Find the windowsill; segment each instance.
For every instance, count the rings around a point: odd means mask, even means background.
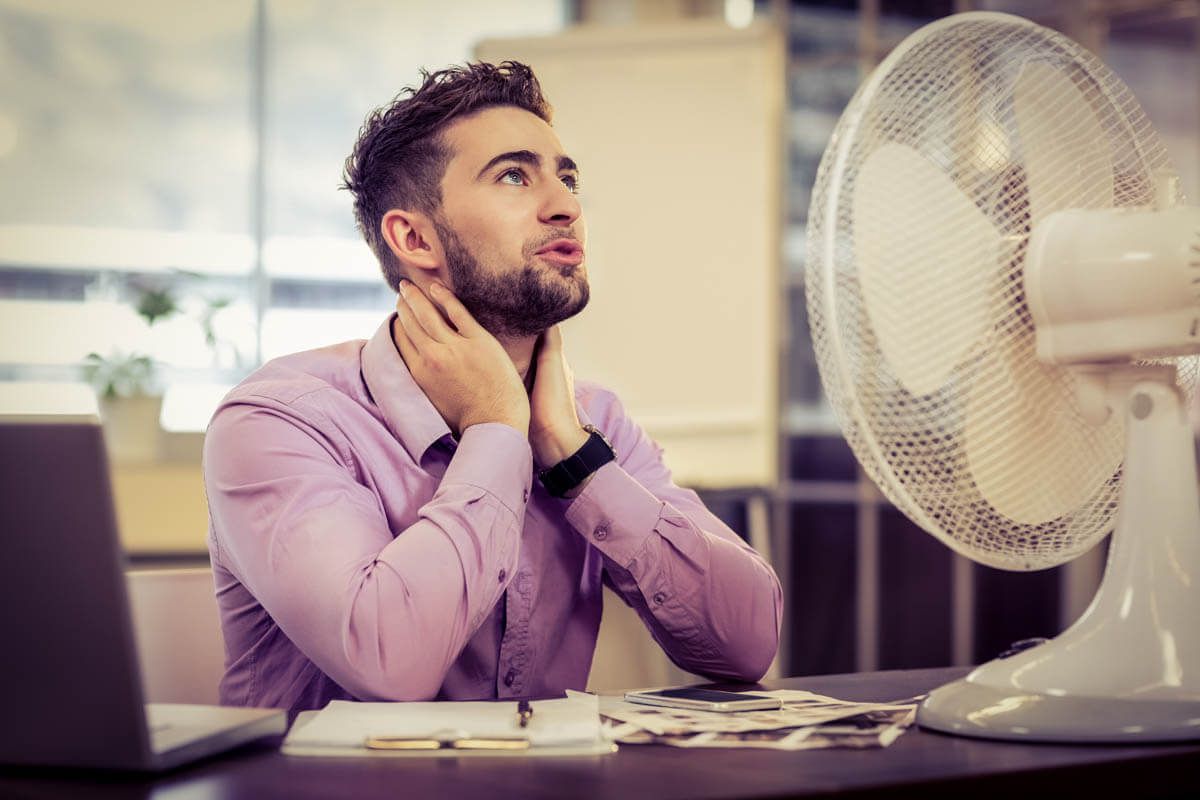
[[[110,463],[114,469],[141,469],[159,466],[178,466],[193,465],[198,467],[201,462],[205,434],[201,431],[191,431],[173,432],[160,429],[158,433],[158,452],[156,457],[144,459],[128,458],[113,454],[110,447]]]
[[[160,435],[160,452],[159,461],[170,463],[189,463],[200,464],[205,436],[204,431],[169,432],[164,430]]]
[[[198,433],[175,434],[163,433],[160,438],[159,457],[153,460],[133,461],[115,461],[110,469],[114,503],[120,538],[126,553],[131,557],[152,556],[188,556],[206,551],[208,516],[200,459],[203,435]]]

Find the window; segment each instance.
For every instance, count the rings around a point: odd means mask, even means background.
[[[435,68],[467,59],[481,37],[551,33],[563,26],[564,3],[554,0],[501,4],[478,0],[431,3],[216,0],[201,5],[73,0],[0,0],[0,322],[0,380],[77,380],[86,354],[146,353],[158,361],[160,382],[167,387],[162,423],[170,429],[202,430],[220,393],[265,358],[371,334],[394,302],[372,255],[353,226],[350,197],[339,189],[342,165],[366,113],[417,80],[420,66]],[[150,325],[134,311],[139,300],[163,291],[176,298],[179,310]]]

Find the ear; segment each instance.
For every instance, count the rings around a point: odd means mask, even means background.
[[[442,264],[441,250],[432,221],[424,214],[397,209],[386,211],[381,220],[381,233],[390,250],[403,265],[420,270],[436,271]]]

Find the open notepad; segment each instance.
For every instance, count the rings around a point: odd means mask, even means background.
[[[615,752],[616,746],[602,736],[597,696],[568,690],[566,698],[530,702],[532,712],[525,727],[521,727],[517,701],[371,703],[332,701],[322,710],[300,714],[282,746],[283,754],[303,756],[452,756],[475,755],[504,756],[588,755]],[[384,749],[376,745],[380,742],[405,743],[413,742],[413,749]],[[488,742],[512,743],[520,747],[487,747]]]

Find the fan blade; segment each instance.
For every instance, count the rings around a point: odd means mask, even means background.
[[[1014,88],[1014,113],[1024,154],[1032,227],[1051,213],[1068,208],[1106,208],[1114,205],[1114,169],[1107,135],[1090,102],[1066,73],[1045,61],[1033,61],[1023,66]]]
[[[995,272],[1000,254],[1001,238],[996,228],[944,172],[911,147],[890,142],[872,152],[860,170],[853,199],[853,228],[859,279],[865,308],[881,352],[896,378],[913,396],[927,395],[939,389],[985,331],[988,281]]]
[[[964,427],[966,461],[978,491],[999,513],[1016,522],[1037,526],[1073,512],[1103,489],[1123,459],[1124,415],[1114,414],[1100,427],[1087,422],[1078,406],[1074,388],[1075,376],[1069,370],[1037,360],[1032,331],[1002,341],[980,362],[967,394]]]

